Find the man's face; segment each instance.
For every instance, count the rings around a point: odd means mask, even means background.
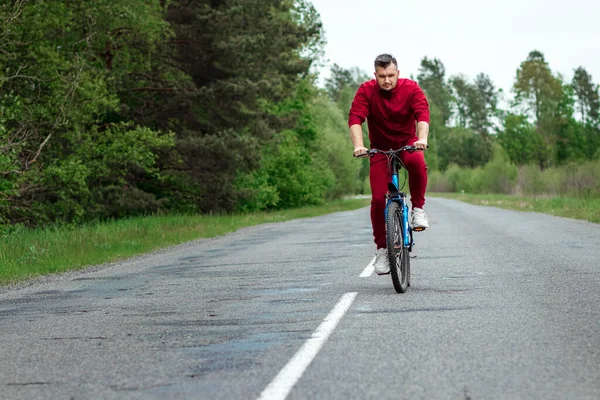
[[[376,67],[375,76],[380,89],[387,91],[392,90],[397,84],[399,75],[399,71],[394,63],[391,63],[387,68],[380,67]]]

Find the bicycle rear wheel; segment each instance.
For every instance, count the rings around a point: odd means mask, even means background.
[[[399,293],[405,293],[409,285],[410,264],[408,249],[404,244],[403,235],[403,229],[402,210],[398,202],[393,202],[388,206],[386,225],[386,237],[391,276],[395,290]]]

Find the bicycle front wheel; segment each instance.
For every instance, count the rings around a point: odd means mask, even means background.
[[[403,233],[404,229],[402,215],[402,210],[399,203],[393,202],[388,206],[386,225],[386,237],[391,276],[395,290],[399,293],[405,293],[409,285],[410,264],[408,249],[404,244]]]

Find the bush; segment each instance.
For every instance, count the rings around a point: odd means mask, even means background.
[[[428,173],[428,190],[434,192],[449,192],[453,191],[453,190],[447,178],[447,176],[440,171],[434,170]]]
[[[568,194],[576,196],[596,196],[600,195],[600,181],[596,178],[600,173],[600,162],[596,161],[590,161],[580,164],[571,163],[558,167],[549,168],[542,171],[536,165],[529,165],[520,167],[518,173],[517,193],[536,195],[551,195]]]
[[[575,196],[587,197],[600,196],[600,182],[597,178],[600,174],[600,161],[591,161],[580,164],[570,164],[541,170],[536,164],[525,165],[518,168],[508,160],[503,151],[497,151],[492,160],[482,168],[465,169],[453,164],[444,172],[436,171],[430,172],[428,189],[433,192],[449,192],[486,193],[537,195],[562,195],[567,194]]]
[[[493,155],[492,160],[483,167],[481,179],[478,183],[482,192],[487,193],[499,193],[510,194],[513,190],[514,185],[517,179],[518,170],[516,166],[510,162],[502,147],[495,145],[493,151]]]
[[[537,194],[559,194],[564,192],[565,170],[564,168],[549,168],[542,171],[537,166],[536,168],[540,171],[541,177],[541,188]]]
[[[537,194],[544,193],[546,190],[541,171],[536,165],[526,165],[519,167],[515,191],[516,194],[536,195]]]
[[[306,205],[316,205],[324,203],[326,191],[334,185],[334,174],[323,159],[316,157],[311,159],[311,153],[304,148],[293,131],[287,131],[282,133],[277,146],[265,147],[260,168],[252,173],[238,175],[235,184],[239,194],[238,210],[253,211],[265,209],[298,207]]]
[[[596,161],[597,162],[588,162],[581,164],[568,164],[564,167],[565,171],[564,190],[569,193],[581,196],[589,196],[600,195],[600,182],[598,178],[600,175],[600,162]]]
[[[450,187],[451,191],[456,192],[471,192],[472,190],[471,180],[472,170],[466,168],[462,168],[455,164],[450,164],[450,165],[444,174]]]
[[[514,189],[518,174],[516,166],[509,161],[505,153],[501,147],[496,145],[493,150],[493,159],[483,167],[471,168],[462,168],[456,164],[450,164],[445,172],[435,171],[429,172],[429,180],[428,187],[431,192],[455,192],[478,193],[511,193]]]

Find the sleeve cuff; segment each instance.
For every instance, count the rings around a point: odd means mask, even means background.
[[[359,117],[355,115],[352,115],[349,117],[348,124],[349,127],[353,125],[362,125],[362,124],[364,121]]]

